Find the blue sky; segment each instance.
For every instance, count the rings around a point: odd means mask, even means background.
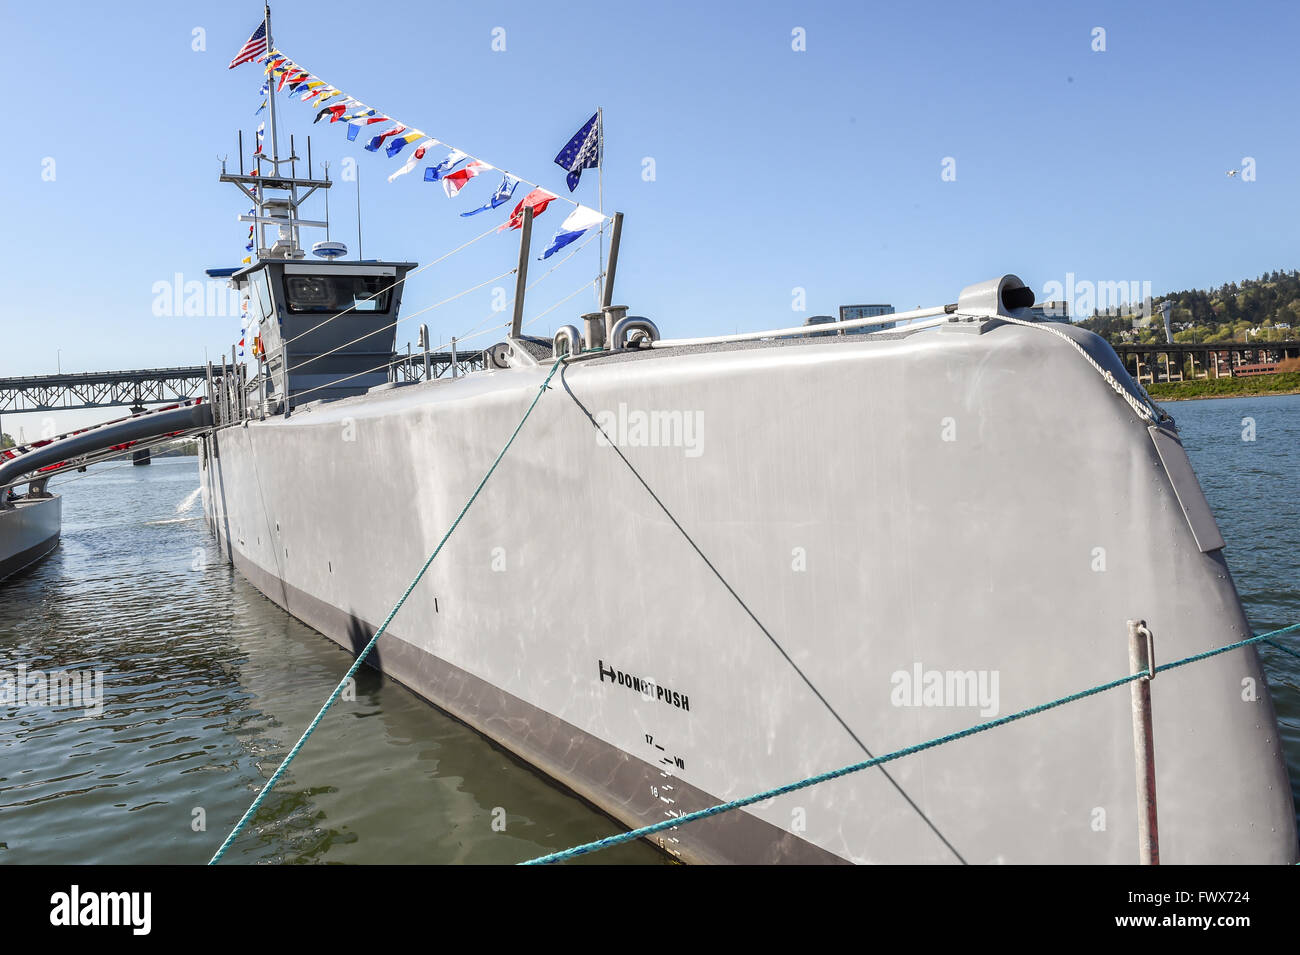
[[[1040,292],[1048,281],[1149,281],[1155,294],[1295,268],[1300,234],[1294,38],[1300,18],[1292,4],[933,3],[381,4],[280,0],[273,7],[276,45],[315,74],[397,119],[568,196],[553,155],[599,105],[606,116],[605,208],[627,215],[616,297],[676,336],[789,325],[853,302],[889,302],[901,308],[954,301],[961,286],[1011,270]],[[235,130],[251,144],[260,74],[257,66],[225,67],[261,17],[261,3],[21,4],[3,0],[6,57],[0,64],[11,128],[0,161],[8,226],[0,236],[8,293],[0,304],[0,376],[192,364],[226,351],[239,334],[237,318],[154,316],[155,283],[239,262],[247,202],[217,178],[220,154],[235,160]],[[454,201],[415,172],[389,185],[385,176],[402,163],[347,142],[341,125],[311,127],[309,106],[281,98],[282,126],[300,137],[310,130],[315,161],[355,158],[361,181],[366,256],[428,262],[487,228],[493,220],[456,215],[486,198],[496,180],[477,179]],[[407,313],[512,268],[517,251],[514,234],[485,240],[408,283]],[[491,318],[491,286],[425,315],[438,342]],[[530,293],[528,317],[590,280],[597,268],[594,244]],[[355,244],[355,183],[341,181],[331,194],[332,237]],[[572,320],[594,300],[582,294],[532,327],[543,333]],[[538,252],[565,214],[558,204],[537,220]],[[59,430],[121,413],[59,414]],[[597,177],[588,172],[575,197],[594,206]],[[1256,181],[1225,175],[1253,158]],[[806,289],[807,312],[793,312],[794,288]],[[944,157],[955,159],[955,181],[941,180]],[[492,51],[495,27],[505,28],[506,51]],[[1105,29],[1105,52],[1094,51],[1094,27]],[[794,29],[803,28],[807,49],[791,49]],[[194,51],[194,29],[202,28],[206,50]],[[642,178],[645,158],[654,159],[655,179]]]

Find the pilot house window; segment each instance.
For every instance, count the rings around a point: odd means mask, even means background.
[[[293,313],[338,313],[350,309],[357,312],[388,312],[393,277],[384,276],[360,276],[338,275],[317,276],[305,275],[286,275],[284,279],[288,309]]]

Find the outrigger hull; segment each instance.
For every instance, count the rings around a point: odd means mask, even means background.
[[[609,354],[574,361],[558,372],[496,471],[371,655],[370,663],[630,826],[644,825],[900,749],[1128,674],[1127,620],[1146,620],[1161,663],[1242,639],[1250,632],[1208,513],[1171,429],[1153,429],[1066,340],[1038,329],[993,322],[981,335],[938,331]],[[381,390],[217,430],[207,438],[200,468],[205,511],[222,550],[248,580],[287,611],[349,649],[362,649],[475,490],[550,371],[547,363]],[[692,862],[1136,863],[1137,806],[1129,689],[1122,687],[952,743],[656,836],[664,851]],[[1248,647],[1158,675],[1152,686],[1162,862],[1292,863],[1297,857],[1294,809],[1269,691],[1255,650]],[[1062,330],[1129,387],[1113,351],[1089,332]]]
[[[20,498],[11,509],[0,510],[0,582],[35,565],[54,551],[59,542],[61,534],[61,512],[62,498],[56,494],[40,498]]]

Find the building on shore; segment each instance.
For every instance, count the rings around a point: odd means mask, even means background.
[[[833,323],[837,320],[832,315],[814,315],[805,320],[804,325],[808,327]],[[822,337],[833,336],[838,333],[834,330],[825,330],[827,331],[809,332],[806,337]]]
[[[832,315],[814,315],[805,320],[804,326],[814,326],[846,321],[862,318],[873,318],[894,313],[894,306],[886,304],[871,304],[869,305],[856,305],[840,306],[838,320]],[[845,329],[834,329],[808,333],[808,337],[818,337],[836,335],[866,334],[877,331],[895,328],[897,323],[886,323],[879,325],[875,325]]]
[[[892,314],[896,311],[893,306],[888,304],[869,304],[865,305],[848,305],[840,306],[839,311],[840,322],[860,318],[877,317]],[[884,324],[849,330],[845,333],[852,334],[861,334],[876,331],[895,328],[897,323]]]
[[[1067,323],[1071,322],[1068,302],[1062,301],[1048,301],[1031,306],[1029,311],[1039,320]]]

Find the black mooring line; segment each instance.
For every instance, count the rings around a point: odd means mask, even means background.
[[[719,581],[833,717],[871,760],[874,755],[791,657],[699,547],[690,535],[595,419],[592,414],[571,389],[566,379],[567,363],[561,370],[560,379],[565,391],[598,431],[605,437],[606,441]],[[943,843],[963,865],[968,864],[966,860],[886,769],[882,764],[876,767]]]

